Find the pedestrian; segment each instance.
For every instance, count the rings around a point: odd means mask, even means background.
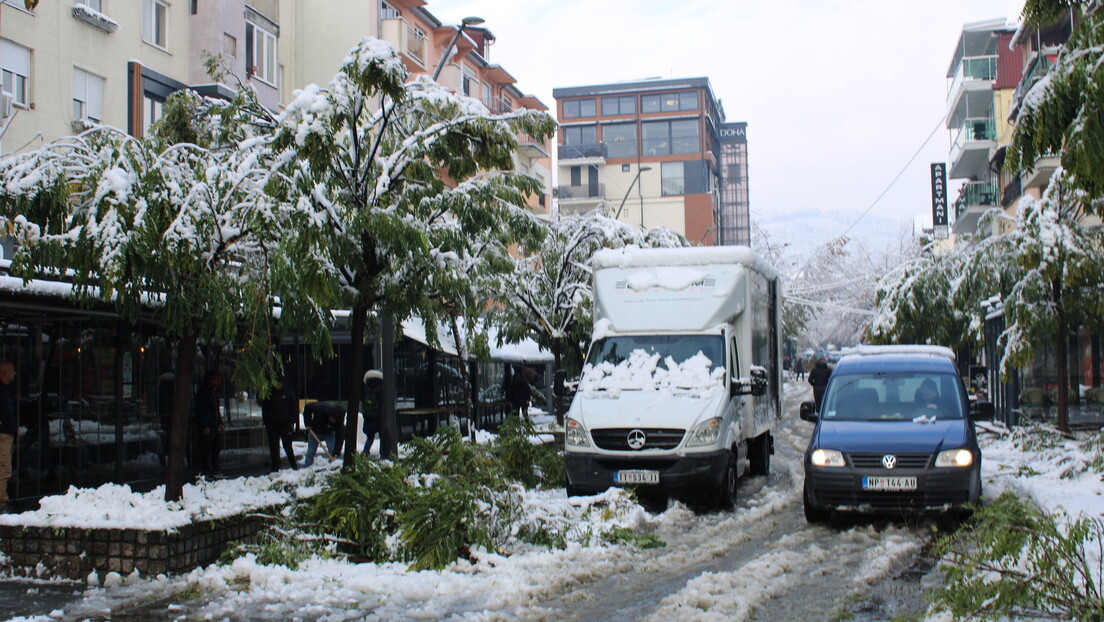
[[[794,366],[796,373],[796,380],[805,380],[805,369],[806,363],[803,358],[798,358],[795,363]]]
[[[0,513],[10,513],[12,509],[9,504],[8,483],[12,473],[12,457],[13,443],[18,427],[17,417],[16,398],[12,383],[16,374],[15,365],[11,362],[3,359],[0,363]]]
[[[224,427],[219,405],[220,393],[224,378],[218,371],[210,370],[205,375],[195,397],[194,416],[198,434],[197,447],[197,461],[201,473],[210,478],[221,476],[220,457]]]
[[[824,392],[830,378],[832,371],[828,367],[826,359],[822,357],[817,359],[813,369],[809,372],[808,381],[813,388],[814,399],[817,410],[819,413]]]
[[[530,386],[526,374],[526,368],[519,367],[515,367],[514,373],[507,390],[507,400],[510,402],[514,412],[523,415],[527,415],[530,401]]]
[[[363,423],[362,429],[367,437],[363,446],[363,453],[368,455],[378,433],[380,444],[379,453],[381,458],[389,457],[390,447],[390,436],[385,433],[382,426],[383,402],[383,375],[381,371],[373,369],[365,373],[362,399]]]
[[[336,459],[336,452],[337,430],[343,429],[344,415],[344,407],[338,405],[319,402],[312,402],[303,408],[303,419],[308,432],[308,444],[303,466],[309,467],[313,465],[318,448],[321,443],[325,443],[327,455],[332,460]]]
[[[268,397],[259,401],[262,411],[262,421],[266,431],[270,457],[271,471],[276,473],[280,468],[279,450],[281,443],[292,470],[298,468],[292,444],[292,433],[297,430],[300,412],[298,398],[294,391],[285,384],[286,378],[280,375],[276,380]]]

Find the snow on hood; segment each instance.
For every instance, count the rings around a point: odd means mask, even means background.
[[[628,358],[615,365],[605,361],[597,366],[585,365],[578,390],[587,398],[599,397],[618,398],[622,391],[631,390],[650,392],[670,392],[689,397],[705,397],[722,390],[724,371],[723,367],[710,368],[712,361],[700,351],[682,363],[677,363],[669,356],[660,367],[660,356],[637,349],[632,352]]]

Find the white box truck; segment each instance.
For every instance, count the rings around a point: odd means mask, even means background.
[[[729,509],[735,505],[737,479],[745,474],[766,475],[773,450],[772,428],[781,416],[780,305],[779,279],[775,270],[746,246],[663,249],[624,249],[599,251],[592,260],[595,309],[593,336],[577,391],[565,419],[565,453],[569,496],[598,493],[612,486],[634,487],[645,504],[662,506],[672,496]]]

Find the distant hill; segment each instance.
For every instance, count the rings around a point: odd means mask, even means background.
[[[767,231],[774,244],[789,244],[786,255],[804,258],[820,245],[850,230],[847,235],[867,249],[871,253],[882,253],[889,249],[898,249],[902,238],[912,236],[913,224],[910,218],[880,215],[876,210],[859,220],[861,213],[856,211],[805,208],[785,213],[765,213],[752,210],[751,219],[755,225]]]

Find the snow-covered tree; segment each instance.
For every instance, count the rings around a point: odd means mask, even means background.
[[[780,273],[783,297],[781,313],[782,317],[782,340],[796,339],[805,332],[814,310],[808,305],[793,299],[787,294],[793,285],[796,274],[797,262],[788,251],[790,245],[776,242],[772,237],[769,231],[751,221],[751,246],[759,255],[776,269]]]
[[[166,118],[191,120],[178,123],[155,139],[140,140],[106,126],[53,142],[40,150],[0,160],[0,220],[8,225],[20,244],[13,260],[12,270],[28,279],[37,273],[64,274],[72,281],[76,299],[112,301],[123,317],[132,321],[146,312],[156,316],[165,334],[176,339],[175,387],[166,482],[166,500],[178,500],[182,494],[184,455],[197,342],[245,344],[239,372],[254,379],[272,373],[273,358],[269,336],[271,309],[267,278],[270,240],[277,237],[277,214],[261,189],[269,174],[251,149],[212,144],[212,127],[233,124],[229,118],[218,119],[221,110],[188,93],[178,93],[165,103]]]
[[[590,339],[592,320],[592,273],[588,263],[595,252],[603,248],[619,248],[629,245],[658,248],[688,246],[686,239],[665,228],[655,228],[644,232],[607,216],[601,208],[581,215],[564,216],[549,224],[543,244],[514,259],[514,269],[500,278],[494,288],[501,293],[494,310],[494,317],[501,326],[500,339],[506,342],[516,342],[529,337],[553,354],[555,368],[581,369],[585,348]]]
[[[316,342],[327,340],[329,309],[349,307],[352,344],[362,344],[369,317],[391,316],[397,320],[416,314],[424,319],[432,340],[436,338],[437,313],[443,301],[457,301],[467,295],[465,281],[443,273],[474,275],[499,268],[494,261],[476,261],[489,244],[538,244],[543,229],[524,207],[527,194],[540,191],[539,181],[516,172],[512,158],[520,131],[541,139],[551,135],[555,121],[546,113],[522,110],[492,117],[479,101],[453,94],[424,76],[410,78],[400,58],[388,43],[368,37],[355,46],[327,88],[311,85],[298,92],[280,117],[272,145],[282,182],[272,190],[294,207],[294,228],[285,240],[276,283],[282,292],[283,311],[297,325],[311,325]],[[357,413],[363,368],[363,348],[353,347],[347,410]],[[349,416],[346,431],[346,462],[355,454],[356,419]]]

